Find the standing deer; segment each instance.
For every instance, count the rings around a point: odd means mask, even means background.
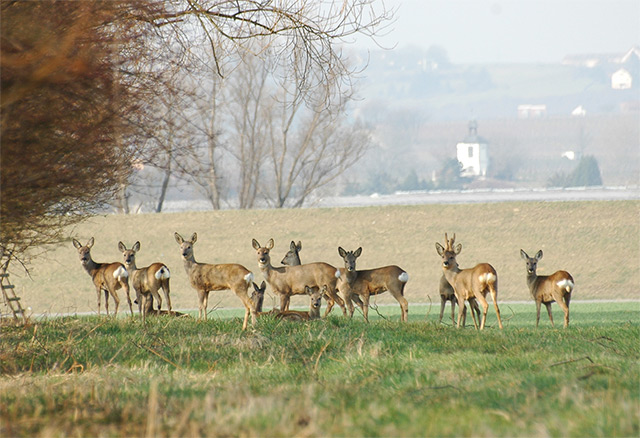
[[[133,316],[132,304],[129,293],[128,272],[122,264],[117,262],[111,263],[98,263],[93,260],[91,256],[90,251],[95,242],[92,236],[84,247],[78,240],[73,239],[73,245],[78,251],[79,257],[82,265],[91,277],[96,289],[98,309],[98,315],[100,315],[101,309],[101,291],[104,291],[106,313],[109,314],[108,300],[109,293],[115,302],[115,315],[117,315],[120,300],[116,291],[121,288],[125,291],[132,316]]]
[[[299,240],[297,244],[292,240],[290,244],[290,249],[285,255],[281,263],[282,264],[288,266],[297,266],[302,264],[299,253],[302,248],[301,242]],[[325,294],[324,297],[327,302],[326,314],[329,314],[331,310],[335,304],[334,300],[328,295]],[[357,295],[352,295],[351,298],[354,301],[362,308],[362,302]]]
[[[258,316],[269,315],[279,319],[296,320],[312,320],[320,318],[321,299],[327,292],[327,287],[323,286],[321,290],[314,288],[305,287],[305,292],[310,298],[310,307],[309,311],[299,311],[289,310],[285,311],[274,309],[270,311],[264,312],[262,310],[266,285],[264,280],[259,287],[256,283],[253,283],[254,291],[251,297],[256,307],[256,312]]]
[[[497,302],[497,286],[498,280],[497,273],[493,267],[487,263],[481,263],[472,268],[461,270],[458,265],[455,257],[462,251],[462,245],[458,244],[454,250],[455,234],[450,241],[445,232],[445,242],[447,246],[445,249],[441,244],[436,243],[436,249],[438,253],[442,258],[442,262],[443,272],[447,280],[452,286],[458,301],[459,308],[463,309],[466,299],[470,301],[474,298],[479,301],[483,309],[483,316],[480,325],[480,330],[484,329],[488,308],[489,306],[486,300],[486,294],[490,291],[495,308],[500,329],[503,329],[499,308]],[[458,311],[457,327],[460,328],[461,320],[464,312]],[[474,321],[474,325],[478,328],[475,312],[471,312]]]
[[[291,296],[305,293],[305,287],[315,288],[319,289],[327,285],[326,292],[332,301],[337,302],[346,317],[346,310],[344,302],[336,293],[336,284],[340,271],[327,263],[319,262],[294,266],[272,267],[269,253],[275,243],[271,238],[265,247],[261,246],[256,239],[252,239],[252,246],[256,250],[259,266],[267,282],[275,293],[280,295],[281,310],[287,310]],[[325,315],[331,310],[328,305]]]
[[[185,270],[189,278],[192,287],[198,292],[199,302],[199,318],[207,319],[207,309],[209,292],[230,289],[241,299],[245,307],[245,316],[243,324],[243,330],[247,329],[248,318],[251,313],[252,325],[256,323],[255,308],[247,291],[253,280],[253,274],[243,266],[239,264],[207,264],[195,262],[193,246],[197,240],[197,234],[193,233],[190,240],[185,240],[176,232],[174,236],[180,248]]]
[[[137,253],[140,249],[140,243],[138,240],[131,249],[127,249],[123,243],[119,241],[118,248],[123,253],[124,264],[131,276],[131,284],[136,292],[140,312],[145,322],[148,309],[152,307],[153,300],[157,301],[158,305],[158,311],[160,311],[162,306],[162,300],[158,291],[161,287],[167,302],[169,313],[172,309],[170,297],[170,288],[169,284],[170,272],[168,268],[165,264],[157,262],[143,268],[137,268],[135,258]],[[149,306],[146,302],[151,301]]]
[[[370,296],[389,291],[401,306],[401,318],[404,322],[408,321],[408,303],[404,296],[404,288],[409,278],[408,274],[402,269],[395,265],[365,270],[356,270],[356,259],[360,256],[362,251],[361,247],[354,251],[346,251],[340,246],[337,251],[344,261],[346,267],[340,269],[341,273],[338,284],[339,289],[344,295],[352,318],[354,310],[351,296],[362,296],[363,302],[359,305],[367,322]]]
[[[441,299],[441,307],[439,319],[439,323],[441,324],[446,303],[449,301],[451,305],[451,320],[455,325],[455,308],[457,300],[453,287],[449,284],[443,272],[443,274],[440,279],[439,286],[439,292]],[[478,319],[480,318],[480,310],[476,300],[474,299],[469,301],[472,310],[476,312]],[[462,321],[463,328],[466,324],[466,305],[460,310],[463,312]],[[453,243],[450,244],[447,242],[451,247]]]
[[[573,278],[568,272],[562,270],[554,273],[548,276],[539,276],[536,274],[537,262],[542,258],[543,254],[542,250],[538,251],[534,258],[530,258],[521,248],[520,252],[522,259],[526,261],[527,275],[527,284],[533,299],[536,303],[537,312],[536,319],[536,329],[539,324],[541,304],[545,304],[553,328],[554,326],[551,305],[555,300],[564,312],[564,327],[567,328],[569,324],[569,306],[572,292],[575,286]]]

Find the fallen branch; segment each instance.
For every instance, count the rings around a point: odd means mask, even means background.
[[[555,363],[549,366],[549,368],[561,365],[566,365],[564,364],[572,363],[580,361],[585,360],[585,359],[591,362],[591,363],[595,363],[589,356],[585,356],[580,358],[567,360],[565,361]]]

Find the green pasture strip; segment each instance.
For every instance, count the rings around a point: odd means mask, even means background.
[[[640,321],[637,303],[575,303],[570,329],[553,328],[541,317],[541,328],[535,329],[535,305],[514,304],[514,314],[501,332],[494,325],[482,333],[470,328],[458,330],[438,322],[434,307],[425,322],[426,311],[413,313],[409,323],[399,323],[399,309],[383,306],[368,325],[359,316],[351,320],[338,316],[302,324],[262,317],[255,328],[242,332],[240,317],[210,317],[209,321],[166,317],[150,318],[146,326],[137,318],[66,317],[40,321],[25,327],[0,326],[0,436],[80,435],[157,436],[208,435],[301,436],[637,436],[640,432]]]

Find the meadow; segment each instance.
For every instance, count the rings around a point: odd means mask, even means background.
[[[262,280],[251,244],[252,237],[263,243],[274,237],[273,261],[278,262],[292,240],[303,240],[302,261],[327,261],[339,267],[338,245],[350,250],[362,245],[361,268],[394,263],[408,270],[409,323],[401,323],[397,302],[384,294],[375,302],[368,325],[358,312],[351,321],[335,311],[326,319],[304,323],[261,318],[256,326],[242,332],[240,301],[229,292],[212,293],[208,322],[190,318],[150,317],[147,325],[122,306],[118,318],[76,315],[96,310],[95,293],[70,241],[49,251],[31,265],[31,278],[11,277],[24,301],[39,315],[20,327],[5,321],[0,327],[0,436],[636,436],[640,434],[640,319],[639,284],[640,202],[574,202],[570,203],[519,203],[339,209],[270,210],[97,217],[68,232],[83,243],[95,236],[94,260],[120,260],[117,241],[130,245],[140,239],[139,265],[162,259],[172,270],[172,299],[175,308],[195,309],[197,301],[184,273],[173,231],[186,236],[197,231],[196,260],[217,263],[238,261],[254,271],[257,282]],[[434,242],[443,242],[444,232],[455,233],[464,247],[459,259],[463,268],[484,260],[495,265],[500,279],[499,298],[505,329],[499,331],[492,305],[489,310],[486,330],[452,328],[448,307],[440,324],[437,287],[441,272]],[[540,275],[567,268],[577,281],[572,303],[570,328],[561,329],[561,310],[554,304],[555,329],[543,311],[539,328],[535,330],[535,306],[526,290],[524,262],[518,257],[520,247],[530,253],[542,248],[545,254],[539,265]],[[272,295],[265,307],[276,303]]]
[[[0,432],[4,436],[609,436],[637,436],[640,432],[640,303],[574,303],[571,327],[552,329],[546,319],[536,331],[532,316],[533,304],[504,305],[505,330],[494,325],[479,333],[474,328],[458,329],[414,314],[408,323],[398,321],[396,308],[381,307],[368,325],[359,317],[349,320],[337,315],[304,324],[262,317],[255,328],[241,332],[241,312],[198,322],[195,318],[151,317],[145,327],[139,318],[66,317],[49,319],[18,327],[3,325],[0,342]]]

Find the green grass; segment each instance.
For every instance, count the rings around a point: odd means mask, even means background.
[[[138,318],[63,317],[38,321],[24,327],[2,326],[0,340],[0,436],[182,436],[187,435],[240,436],[637,436],[640,432],[640,303],[573,303],[570,329],[551,328],[545,313],[536,331],[534,304],[502,304],[506,329],[498,331],[491,309],[488,330],[458,329],[436,322],[440,307],[410,306],[410,322],[400,323],[398,306],[380,307],[368,325],[359,316],[351,320],[338,316],[303,324],[262,318],[254,329],[242,333],[240,314],[229,311],[214,311],[207,322],[194,319],[150,318],[146,328]]]

